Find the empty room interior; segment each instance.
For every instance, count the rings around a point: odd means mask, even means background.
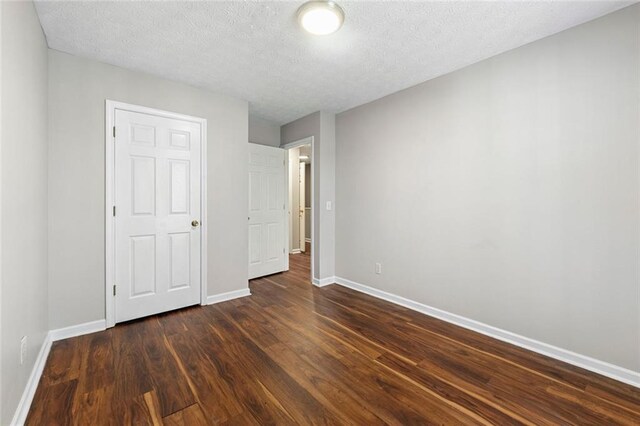
[[[274,424],[407,425],[640,425],[640,4],[630,1],[0,1],[0,425],[255,425]]]

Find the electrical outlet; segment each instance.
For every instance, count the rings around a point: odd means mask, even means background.
[[[375,273],[377,274],[381,274],[382,272],[382,267],[381,263],[375,263]]]
[[[27,336],[23,336],[21,340],[20,347],[20,365],[23,365],[26,360],[27,356]]]

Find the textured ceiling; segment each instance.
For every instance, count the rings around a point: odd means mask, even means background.
[[[282,124],[318,110],[340,112],[614,11],[634,2],[366,2],[338,1],[346,13],[345,25],[338,33],[322,37],[307,35],[296,24],[295,13],[301,2],[53,2],[38,1],[36,6],[49,46],[54,49],[135,70],[139,70],[248,100],[251,113]]]

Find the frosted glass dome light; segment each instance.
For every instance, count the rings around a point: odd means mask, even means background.
[[[344,21],[344,12],[337,4],[332,1],[311,1],[302,5],[297,12],[300,25],[308,32],[315,35],[327,35],[336,32],[342,25]]]

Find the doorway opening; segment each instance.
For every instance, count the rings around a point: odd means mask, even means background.
[[[288,252],[292,261],[310,264],[310,283],[313,283],[314,269],[314,196],[314,179],[313,136],[286,145],[282,148],[287,149],[288,197]]]

